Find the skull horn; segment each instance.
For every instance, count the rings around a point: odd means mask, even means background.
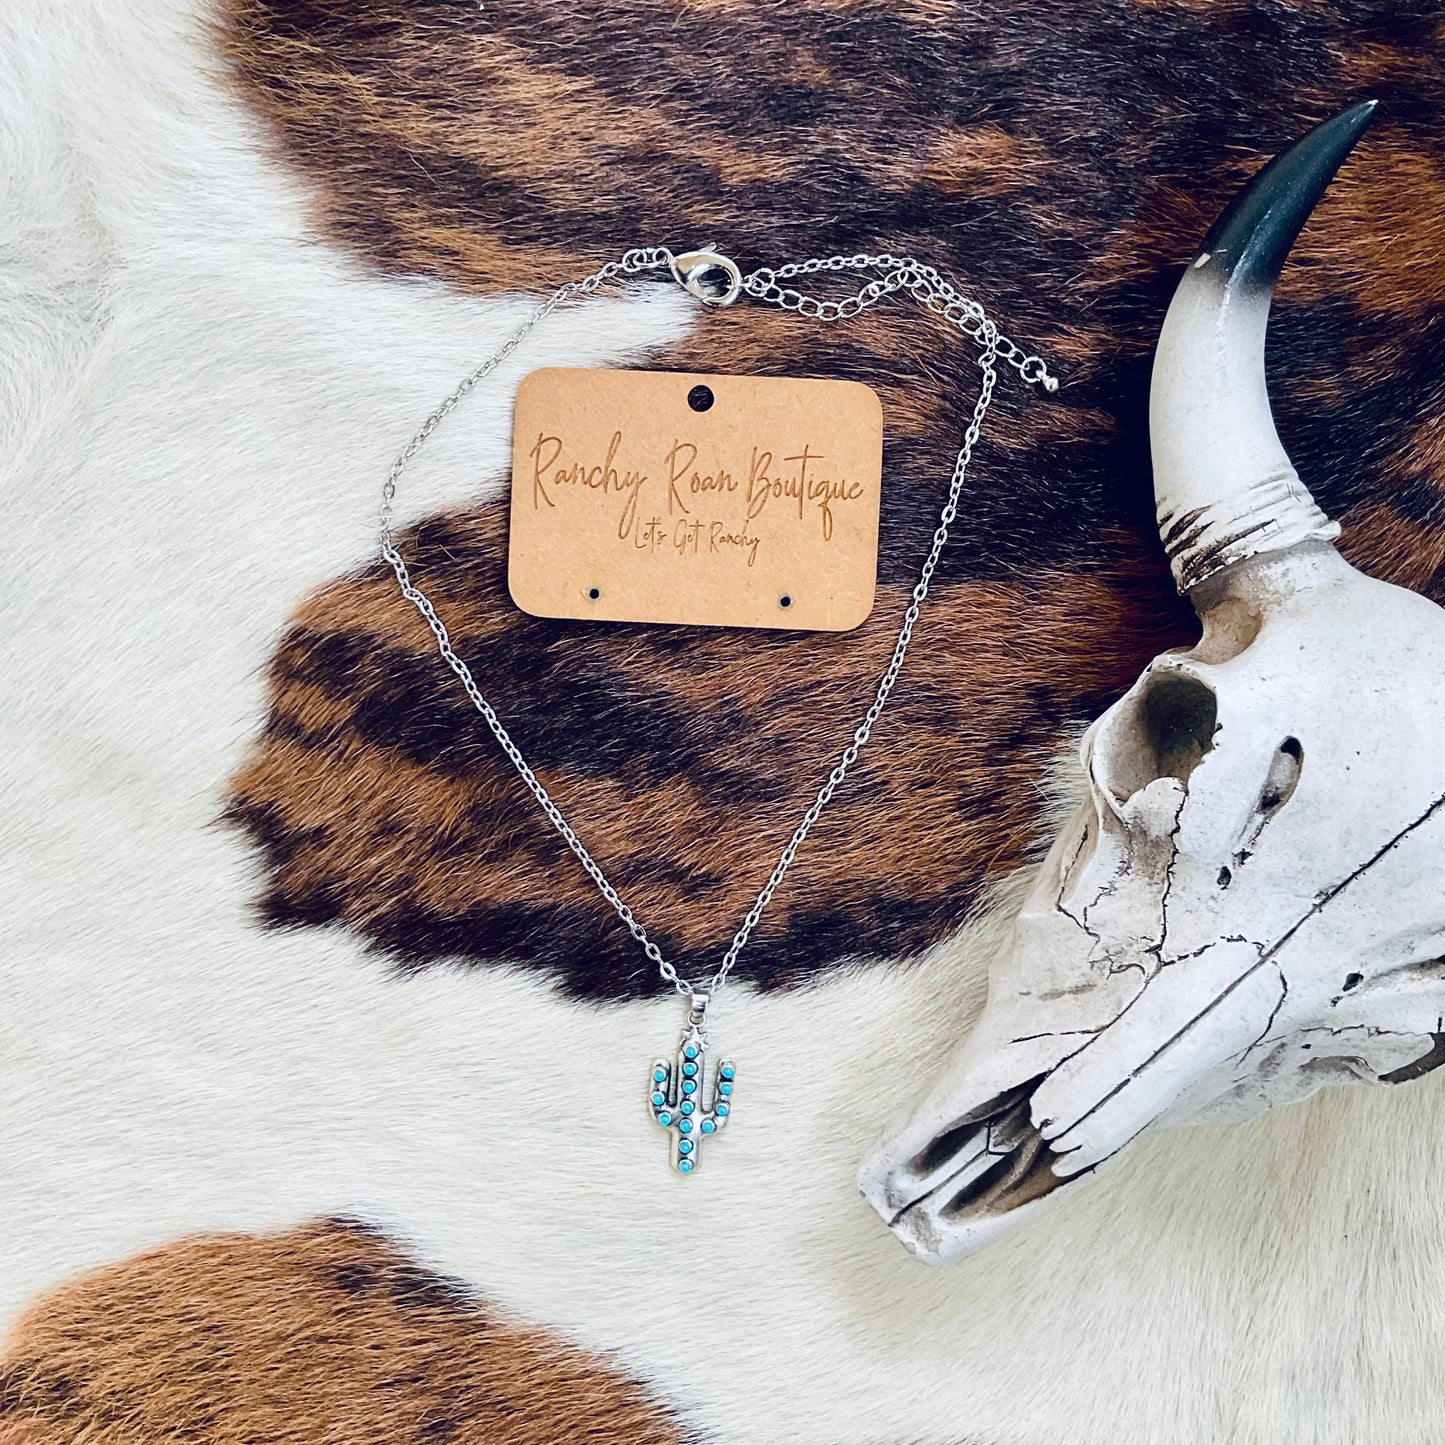
[[[1371,119],[1376,103],[1368,100],[1324,122],[1262,169],[1215,224],[1176,290],[1160,334],[1151,381],[1150,426],[1158,524],[1180,592],[1186,594],[1224,567],[1261,553],[1281,551],[1310,540],[1332,541],[1341,529],[1323,513],[1297,475],[1279,439],[1271,413],[1264,370],[1265,331],[1273,289],[1291,245],[1333,177]]]

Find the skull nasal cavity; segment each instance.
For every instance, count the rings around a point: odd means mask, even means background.
[[[983,1130],[1001,1121],[1026,1101],[1046,1076],[1040,1074],[968,1111],[955,1121],[953,1125],[934,1137],[912,1161],[911,1168],[916,1175],[924,1177],[933,1173],[954,1158]],[[1027,1122],[1026,1107],[1023,1121]]]
[[[1172,776],[1186,783],[1196,766],[1212,748],[1217,722],[1217,705],[1215,694],[1206,684],[1184,673],[1154,673],[1138,702],[1133,726],[1124,733],[1132,744],[1113,780],[1121,796],[1126,798],[1160,777]]]

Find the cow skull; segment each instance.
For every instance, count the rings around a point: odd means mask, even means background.
[[[1204,628],[1196,648],[1162,655],[1087,734],[1081,750],[1090,795],[1053,846],[990,977],[988,1002],[952,1073],[862,1171],[862,1192],[913,1254],[934,1263],[964,1255],[1083,1183],[1153,1125],[1241,1121],[1334,1082],[1403,1082],[1445,1060],[1445,611],[1422,597],[1358,573],[1330,545],[1337,532],[1298,479],[1274,429],[1263,374],[1264,331],[1273,285],[1296,234],[1370,118],[1371,102],[1325,123],[1264,169],[1214,228],[1178,288],[1159,339],[1151,391],[1151,428],[1160,528],[1180,588],[1193,600]]]

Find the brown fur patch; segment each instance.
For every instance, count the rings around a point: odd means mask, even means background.
[[[888,588],[864,628],[832,637],[627,627],[580,628],[518,617],[501,586],[502,508],[429,524],[407,543],[416,576],[586,845],[680,966],[703,967],[724,948],[817,784],[842,748],[885,664],[906,596]],[[547,826],[450,677],[435,666],[430,634],[382,569],[327,589],[306,608],[278,654],[267,743],[235,785],[235,815],[272,843],[273,882],[266,906],[277,922],[344,922],[414,963],[446,954],[540,962],[584,994],[648,991],[653,971]],[[961,900],[1020,862],[1034,839],[1038,778],[1050,760],[1060,728],[1125,688],[1152,654],[1190,634],[1182,611],[1157,594],[1152,629],[1132,615],[1140,589],[1122,577],[1039,577],[1016,582],[948,582],[931,602],[893,708],[776,896],[738,973],[764,984],[793,983],[822,962],[807,940],[819,940],[834,956],[873,957],[915,953],[956,927]]]
[[[200,1445],[561,1445],[627,1442],[631,1445],[682,1445],[682,1430],[644,1391],[611,1365],[537,1328],[506,1321],[447,1281],[418,1268],[383,1239],[354,1227],[327,1223],[271,1237],[222,1236],[178,1244],[85,1275],[44,1297],[15,1328],[0,1359],[0,1442],[7,1445],[143,1445],[182,1440]]]
[[[1445,564],[1445,530],[1438,526],[1423,526],[1402,515],[1385,501],[1374,501],[1355,508],[1343,519],[1345,529],[1339,548],[1350,562],[1364,571],[1400,586],[1430,594],[1440,592],[1439,580]]]
[[[1445,490],[1445,409],[1425,415],[1407,432],[1395,453],[1400,474],[1404,478],[1430,484]]]
[[[1299,469],[1367,564],[1445,597],[1440,564],[1445,270],[1439,217],[1445,205],[1445,37],[1435,8],[1412,0],[1365,0],[1349,8],[1255,0],[1080,0],[1064,25],[1054,4],[803,0],[785,7],[726,0],[525,0],[474,10],[435,0],[230,0],[223,42],[246,100],[266,119],[280,154],[307,177],[319,227],[381,268],[428,273],[464,287],[546,289],[633,244],[716,242],[746,265],[858,249],[917,253],[955,275],[1064,376],[1057,398],[1003,380],[916,646],[877,739],[814,832],[737,969],[760,986],[793,983],[841,960],[912,954],[958,926],[989,879],[1027,856],[1039,833],[1037,775],[1062,738],[1103,709],[1157,649],[1190,637],[1154,538],[1145,412],[1151,347],[1179,271],[1231,192],[1272,153],[1371,85],[1383,101],[1376,125],[1302,236],[1275,305],[1270,356],[1279,425]],[[650,931],[684,970],[711,969],[865,704],[933,527],[978,380],[971,348],[902,302],[835,329],[753,306],[699,316],[694,334],[655,359],[671,369],[853,377],[880,391],[887,430],[879,610],[857,635],[826,638],[541,623],[510,608],[502,579],[499,508],[429,521],[403,547],[527,755]],[[612,997],[658,987],[654,972],[528,799],[386,575],[375,570],[331,586],[306,609],[275,660],[272,721],[236,788],[232,814],[266,850],[265,916],[276,925],[344,924],[414,965],[447,956],[538,965],[581,994]]]
[[[1364,138],[1354,164],[1343,168],[1297,243],[1279,289],[1280,297],[1310,305],[1340,294],[1373,313],[1417,320],[1445,309],[1445,157],[1422,153],[1418,147],[1390,139]]]

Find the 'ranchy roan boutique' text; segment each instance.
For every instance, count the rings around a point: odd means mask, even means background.
[[[698,466],[699,446],[678,438],[661,457],[640,460],[624,454],[624,434],[616,431],[603,457],[568,458],[562,438],[541,432],[529,453],[533,468],[531,496],[534,509],[555,508],[557,493],[580,488],[617,502],[617,539],[641,552],[656,552],[668,548],[683,556],[738,551],[753,565],[763,539],[749,526],[763,516],[774,517],[784,510],[804,524],[814,519],[824,541],[832,540],[835,508],[861,499],[865,490],[863,483],[825,475],[827,457],[806,443],[785,455],[754,446],[745,468],[735,472],[714,461]]]

